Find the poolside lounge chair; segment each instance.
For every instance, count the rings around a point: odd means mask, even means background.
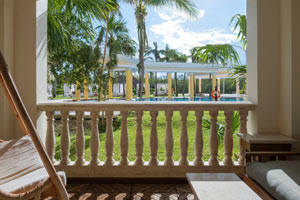
[[[24,106],[14,83],[10,74],[2,53],[0,51],[0,82],[18,121],[23,131],[27,135],[20,139],[8,141],[0,141],[0,200],[20,200],[33,199],[37,200],[49,196],[54,196],[61,200],[69,199],[65,187],[65,177],[64,173],[57,173],[54,167],[46,153],[34,126]]]

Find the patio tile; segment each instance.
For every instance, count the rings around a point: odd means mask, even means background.
[[[192,193],[192,191],[189,185],[190,184],[174,184],[174,188],[175,187],[177,193]]]
[[[71,184],[67,184],[66,188],[68,192],[81,193],[87,192],[90,186],[90,184],[86,184],[74,183],[69,183]]]
[[[176,190],[173,184],[134,184],[132,189],[132,193],[170,193],[168,194],[176,193]]]
[[[91,185],[88,190],[88,192],[101,193],[125,193],[130,194],[131,192],[132,185],[130,184],[106,184],[100,183],[102,184],[91,184]]]

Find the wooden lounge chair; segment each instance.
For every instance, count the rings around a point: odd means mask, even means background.
[[[9,71],[7,65],[1,52],[0,53],[0,83],[7,97],[17,119],[25,135],[25,136],[20,139],[8,141],[0,141],[0,200],[12,200],[41,199],[48,196],[54,196],[61,200],[69,199],[64,185],[65,179],[64,173],[58,174],[46,153],[32,121],[29,116],[17,90]]]

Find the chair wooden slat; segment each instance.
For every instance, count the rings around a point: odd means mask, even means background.
[[[0,82],[3,89],[15,114],[16,117],[24,133],[29,135],[31,138],[42,161],[46,169],[55,188],[56,189],[58,198],[62,200],[69,199],[68,195],[63,183],[59,177],[52,163],[49,158],[41,141],[38,135],[35,127],[25,107],[19,94],[15,84],[10,73],[9,72],[8,67],[3,56],[2,52],[0,52]]]

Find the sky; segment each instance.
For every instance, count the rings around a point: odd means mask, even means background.
[[[164,7],[156,8],[150,7],[147,9],[148,13],[146,20],[146,28],[149,44],[153,48],[153,42],[157,42],[160,49],[164,49],[167,43],[170,47],[188,55],[191,48],[198,46],[202,46],[206,44],[220,44],[229,43],[238,46],[242,46],[236,39],[237,33],[232,31],[232,26],[229,26],[232,16],[239,14],[246,14],[246,0],[193,0],[198,9],[198,18],[193,19],[181,11],[171,7]],[[123,18],[127,21],[127,25],[130,32],[130,36],[137,41],[137,28],[134,13],[134,7],[125,3],[121,3],[120,7]],[[244,52],[236,48],[240,56],[242,65],[246,63],[246,57]]]

